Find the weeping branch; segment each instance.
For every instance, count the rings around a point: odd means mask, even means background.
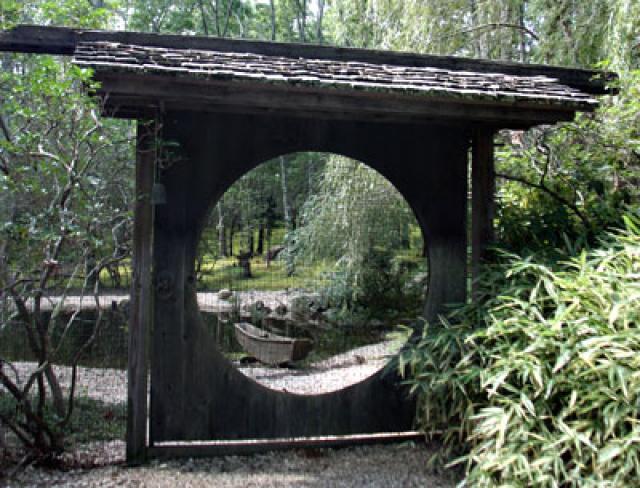
[[[465,35],[480,31],[500,29],[502,28],[520,31],[528,35],[536,41],[540,40],[539,36],[532,30],[523,25],[508,23],[495,22],[480,25],[472,28],[455,31],[440,37],[435,41],[440,41],[459,35]]]

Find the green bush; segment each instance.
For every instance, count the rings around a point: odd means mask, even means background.
[[[577,245],[593,244],[604,229],[622,225],[621,218],[628,206],[637,206],[640,197],[640,70],[620,73],[620,79],[616,84],[620,94],[600,99],[600,107],[593,113],[580,114],[574,121],[554,126],[543,126],[532,129],[515,138],[513,133],[503,134],[496,155],[497,186],[498,198],[496,230],[502,247],[521,253],[526,249],[537,252],[562,246],[566,235]]]
[[[452,312],[441,324],[426,327],[422,338],[399,357],[399,365],[419,400],[418,420],[427,434],[442,436],[451,464],[466,463],[467,483],[472,486],[639,486],[640,474],[640,219],[626,218],[627,230],[609,234],[598,248],[556,265],[537,264],[534,259],[509,255],[486,273],[485,280],[485,306],[469,306]]]

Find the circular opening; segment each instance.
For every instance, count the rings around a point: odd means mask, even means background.
[[[427,273],[422,232],[410,207],[393,185],[376,171],[357,161],[333,154],[319,153],[294,153],[266,162],[244,175],[230,187],[212,210],[200,241],[197,256],[198,299],[203,318],[219,349],[242,373],[268,388],[300,394],[319,394],[338,390],[359,382],[379,371],[402,346],[411,333],[409,326],[420,315],[424,302]]]

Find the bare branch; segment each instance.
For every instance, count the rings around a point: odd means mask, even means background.
[[[271,14],[271,40],[274,41],[276,40],[276,13],[275,0],[270,0]]]
[[[543,184],[532,182],[517,176],[500,173],[496,173],[495,176],[509,181],[513,181],[529,187],[543,191],[568,208],[582,221],[586,229],[591,229],[591,224],[587,217],[580,210],[575,204]]]
[[[471,34],[480,31],[504,28],[520,31],[525,33],[535,40],[539,40],[539,36],[532,30],[522,25],[509,23],[487,23],[472,28],[455,31],[440,37],[435,41],[440,41],[459,35]]]
[[[86,351],[96,340],[102,322],[103,310],[99,301],[99,281],[96,281],[93,294],[94,301],[96,305],[97,314],[94,323],[92,334],[88,340],[82,345],[76,353],[72,361],[72,375],[68,403],[67,413],[64,419],[59,423],[59,427],[64,427],[69,421],[73,412],[77,370],[78,363]],[[105,266],[104,262],[98,269],[98,275]]]
[[[234,4],[234,0],[229,0],[227,11],[225,15],[225,22],[224,29],[222,33],[222,37],[226,37],[227,35],[233,4]]]
[[[0,130],[7,141],[7,142],[11,143],[13,142],[11,134],[4,118],[2,114],[0,112]]]
[[[203,0],[198,0],[199,9],[201,14],[201,20],[204,34],[207,36],[209,35],[209,31],[207,22],[206,17],[206,13],[204,7]]]

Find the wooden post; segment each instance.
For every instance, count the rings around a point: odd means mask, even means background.
[[[135,193],[136,197],[134,216],[133,276],[131,295],[131,311],[129,329],[128,372],[128,404],[126,448],[126,457],[129,465],[145,462],[147,449],[147,429],[148,399],[147,395],[148,373],[148,338],[152,320],[152,249],[153,209],[151,199],[156,160],[155,136],[156,128],[154,122],[138,122],[137,130],[136,183]]]
[[[473,134],[472,167],[472,268],[472,296],[476,297],[478,284],[477,280],[481,263],[486,257],[487,246],[494,241],[493,223],[495,212],[495,184],[493,139],[494,135],[494,129],[483,127],[477,127]]]

